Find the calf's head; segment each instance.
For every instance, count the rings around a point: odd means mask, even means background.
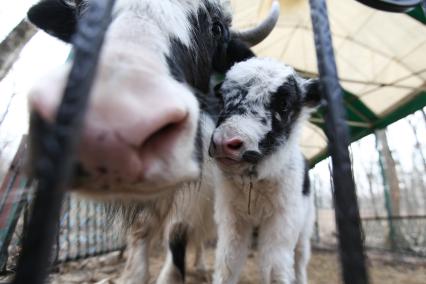
[[[199,124],[200,105],[199,100],[208,93],[210,78],[213,72],[226,70],[234,62],[245,59],[252,54],[246,42],[254,44],[260,41],[271,31],[277,20],[279,8],[276,3],[267,20],[254,30],[241,33],[230,31],[231,17],[225,0],[192,0],[186,1],[164,0],[117,0],[114,9],[112,22],[106,35],[84,125],[79,151],[79,172],[85,174],[77,176],[74,189],[94,196],[147,199],[173,188],[182,183],[199,177],[202,157],[199,137],[203,128]],[[66,41],[71,39],[80,15],[91,1],[43,0],[27,13],[31,21],[54,36]],[[29,96],[29,102],[33,117],[53,123],[70,68],[66,64],[48,76],[33,88]]]
[[[213,133],[208,153],[217,160],[222,168],[229,171],[243,171],[248,170],[259,163],[279,149],[298,143],[297,138],[301,123],[305,120],[312,109],[318,106],[321,100],[317,79],[305,79],[299,76],[292,67],[270,59],[253,58],[236,64],[227,73],[224,81],[216,87],[216,93],[223,101],[223,109],[218,119],[217,127]]]

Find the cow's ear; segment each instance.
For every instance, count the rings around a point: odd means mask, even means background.
[[[310,108],[315,108],[321,106],[323,101],[321,91],[319,79],[306,79],[308,80],[304,80],[304,92],[305,94],[304,99],[304,105]]]
[[[66,3],[62,0],[44,0],[30,8],[27,14],[28,18],[34,25],[48,33],[66,42],[70,42],[72,36],[76,30],[77,16],[77,9],[69,4]]]
[[[220,50],[214,60],[213,65],[216,71],[222,73],[226,73],[235,63],[239,62],[244,61],[255,56],[255,55],[248,46],[247,44],[237,38],[232,38],[225,46],[225,47]]]
[[[232,67],[235,63],[239,62],[244,61],[250,58],[255,57],[255,55],[251,49],[249,48],[247,44],[242,41],[238,39],[233,39],[228,43],[227,54],[229,67]]]
[[[223,83],[223,81],[219,83],[213,88],[215,96],[220,97],[222,97],[221,90]]]

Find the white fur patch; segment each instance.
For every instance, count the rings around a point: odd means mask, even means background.
[[[270,58],[251,58],[249,60],[236,64],[227,72],[225,81],[223,85],[224,88],[228,88],[233,86],[235,82],[239,85],[245,85],[255,78],[256,82],[247,95],[247,98],[252,100],[261,97],[263,97],[262,94],[268,94],[276,91],[279,86],[290,76],[296,74],[293,68],[278,61]]]

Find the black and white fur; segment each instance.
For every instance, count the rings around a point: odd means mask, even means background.
[[[120,167],[108,162],[110,155],[100,155],[102,159],[91,161],[93,166],[83,160],[74,185],[79,192],[92,197],[113,200],[111,212],[122,216],[130,232],[129,250],[130,254],[122,280],[127,283],[147,283],[149,276],[148,257],[150,243],[156,234],[163,234],[169,250],[166,265],[159,278],[158,283],[180,283],[184,281],[184,252],[187,242],[199,246],[211,213],[211,188],[206,174],[208,165],[205,156],[217,113],[217,100],[210,94],[209,85],[212,73],[226,71],[232,64],[252,56],[250,49],[237,35],[230,32],[231,18],[228,0],[117,0],[114,9],[112,22],[107,32],[98,68],[98,73],[91,96],[91,103],[95,107],[115,98],[117,103],[132,108],[137,92],[155,92],[164,96],[164,86],[174,90],[168,99],[182,102],[188,110],[187,123],[170,154],[160,154],[159,164],[154,173],[141,181],[116,174]],[[72,39],[79,18],[91,0],[44,0],[33,7],[28,14],[30,21],[50,34],[68,42]],[[30,95],[30,102],[41,102],[41,94],[62,92],[70,66],[62,66],[36,86]],[[116,118],[131,117],[133,113],[124,112]],[[55,99],[54,104],[58,104],[59,97],[49,96]],[[87,117],[91,118],[92,112],[90,107]],[[203,267],[200,257],[197,265]],[[54,119],[45,114],[44,119]]]
[[[137,172],[130,175],[119,171],[120,156],[114,160],[109,161],[110,156],[105,154],[97,155],[105,158],[89,161],[81,159],[80,173],[86,173],[76,177],[73,190],[98,198],[118,199],[122,198],[146,200],[178,188],[186,182],[195,181],[200,177],[203,159],[201,140],[204,129],[199,123],[204,115],[209,116],[210,80],[213,73],[227,70],[235,62],[247,58],[251,53],[249,48],[231,29],[231,15],[228,0],[186,0],[182,1],[166,0],[117,0],[114,8],[112,22],[107,32],[92,93],[86,121],[99,124],[99,115],[92,117],[92,109],[105,108],[104,103],[119,96],[117,107],[128,107],[131,112],[113,116],[120,120],[131,120],[138,113],[132,114],[136,93],[158,92],[158,96],[170,93],[170,98],[160,98],[183,104],[188,114],[185,124],[169,153],[156,152],[156,165],[152,167],[152,171],[144,174],[144,178],[141,182]],[[28,13],[29,20],[52,35],[66,41],[71,41],[78,19],[91,0],[44,0],[32,7]],[[60,93],[64,87],[70,66],[61,66],[35,85],[29,96],[30,105],[58,105],[60,96],[46,95],[51,98],[47,103],[41,101],[41,94]],[[138,157],[128,145],[120,146],[130,155]],[[49,120],[54,119],[52,112],[50,116],[42,113],[43,118]],[[132,138],[123,137],[124,142],[133,145]],[[102,127],[108,131],[108,125],[115,125],[113,120]],[[92,152],[86,153],[83,147],[83,155],[90,156]],[[125,80],[127,84],[119,84]],[[106,136],[101,133],[99,137]]]
[[[303,284],[307,283],[306,269],[310,255],[310,239],[313,227],[314,217],[313,196],[309,193],[305,162],[298,142],[302,125],[307,119],[311,110],[319,104],[320,100],[317,80],[308,80],[301,77],[291,67],[271,59],[252,58],[244,62],[238,63],[227,73],[224,82],[217,89],[218,94],[223,100],[224,109],[221,114],[210,145],[210,155],[214,157],[219,167],[217,174],[215,198],[215,217],[218,227],[218,240],[215,269],[213,280],[213,284],[226,284],[237,283],[242,268],[247,256],[253,228],[259,226],[258,239],[259,261],[262,283],[295,283]],[[231,145],[230,149],[225,149],[227,141],[239,141]]]
[[[186,252],[188,247],[193,247],[195,251],[194,267],[199,274],[204,275],[207,271],[204,256],[204,244],[207,239],[214,237],[216,232],[213,217],[214,187],[212,174],[214,165],[211,159],[206,155],[203,164],[203,173],[199,181],[184,184],[174,191],[160,198],[151,201],[130,203],[126,201],[106,205],[109,210],[108,215],[114,218],[122,229],[126,232],[128,241],[127,256],[125,267],[120,279],[120,283],[133,284],[139,284],[152,283],[152,278],[150,272],[150,261],[151,249],[159,238],[163,240],[166,252],[166,260],[159,275],[155,275],[154,278],[157,284],[181,284],[185,283],[187,264]],[[209,117],[205,117],[200,123],[210,136],[204,134],[202,143],[204,147],[203,152],[207,154],[207,149],[214,126],[214,122]]]

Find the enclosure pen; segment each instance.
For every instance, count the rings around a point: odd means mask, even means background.
[[[19,259],[14,284],[39,284],[44,283],[53,261],[52,253],[58,230],[58,223],[65,192],[71,173],[76,145],[78,141],[84,115],[106,29],[110,21],[114,0],[92,0],[78,24],[77,31],[72,40],[74,47],[74,60],[63,98],[56,117],[56,123],[50,126],[34,114],[31,119],[33,156],[31,161],[34,175],[38,183],[30,221],[25,230],[22,252]],[[365,284],[369,282],[365,259],[360,217],[348,149],[349,141],[349,134],[345,119],[341,88],[338,79],[325,0],[310,0],[311,14],[322,93],[326,104],[326,132],[329,142],[329,150],[332,158],[333,172],[335,215],[338,233],[343,282],[347,284]],[[420,4],[420,0],[395,1],[391,0],[357,0],[373,7],[393,11],[404,12],[415,4]],[[113,244],[113,234],[107,232],[105,238],[99,239],[97,232],[92,239],[88,238],[84,247],[88,253],[91,240],[95,245],[97,250],[104,252]],[[93,213],[93,231],[98,232],[98,222],[99,208],[86,204],[79,208],[89,216]],[[73,206],[71,200],[67,199],[68,214],[66,218],[68,248],[70,252],[71,237],[69,233],[71,229],[70,213]],[[77,220],[78,235],[82,228],[90,232],[89,218],[82,225],[78,211]],[[78,236],[77,243],[77,257],[81,254],[83,247]]]
[[[36,140],[32,141],[37,150],[37,157],[33,157],[33,172],[38,182],[31,218],[24,237],[22,252],[18,262],[16,275],[13,283],[20,284],[39,284],[44,283],[51,263],[51,254],[57,231],[57,226],[66,185],[71,174],[75,146],[78,141],[84,114],[95,73],[100,50],[102,45],[106,29],[110,21],[114,0],[97,0],[91,2],[85,14],[78,23],[77,32],[72,41],[74,46],[74,61],[56,118],[56,123],[50,126],[37,117],[32,116],[32,122],[36,128],[34,135]]]

